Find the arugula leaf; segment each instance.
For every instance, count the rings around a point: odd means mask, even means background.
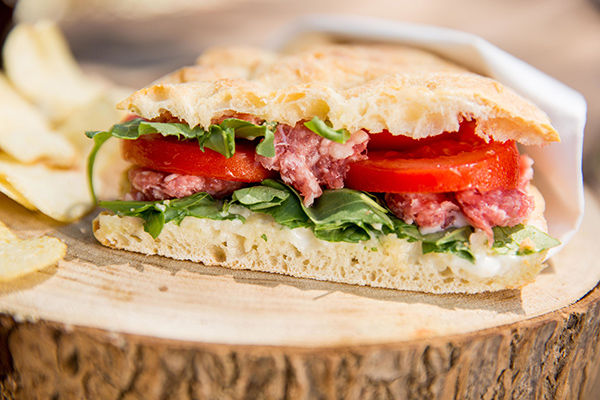
[[[143,120],[139,119],[134,119],[125,122],[121,124],[117,124],[112,127],[112,132],[110,132],[113,136],[118,137],[124,139],[133,139],[139,137],[138,130],[139,122]],[[100,133],[102,131],[96,131],[90,133],[93,135]],[[85,132],[88,137],[92,137],[89,132]]]
[[[405,239],[410,242],[419,241],[423,239],[423,235],[420,232],[417,226],[413,224],[408,224],[402,220],[396,217],[392,214],[390,217],[393,223],[393,228],[385,233],[395,233],[397,237],[401,239]]]
[[[105,142],[113,136],[108,132],[104,132],[98,131],[96,132],[86,132],[86,134],[90,133],[94,136],[87,136],[93,138],[94,142],[94,145],[88,157],[87,169],[88,183],[93,202],[97,204],[97,198],[94,187],[93,182],[93,168],[98,151]]]
[[[235,152],[235,131],[231,128],[227,128],[217,125],[211,125],[207,134],[198,138],[199,145],[201,150],[204,151],[204,146],[223,155],[229,159]]]
[[[524,226],[520,224],[513,227],[493,227],[494,237],[494,242],[492,246],[493,250],[499,254],[513,254],[522,255],[536,253],[559,245],[561,242],[535,227],[531,225]]]
[[[327,190],[316,201],[312,207],[304,207],[300,195],[291,187],[273,180],[265,180],[259,185],[238,190],[233,193],[231,204],[239,204],[253,211],[271,215],[279,223],[290,228],[302,226],[310,228],[318,238],[329,241],[335,241],[356,242],[369,239],[383,233],[384,228],[392,231],[393,223],[388,215],[388,211],[365,193],[349,189]]]
[[[340,143],[345,143],[350,137],[350,132],[345,129],[334,130],[330,125],[319,118],[315,117],[310,121],[303,123],[308,129],[321,136],[330,140]]]
[[[301,203],[292,188],[274,180],[266,179],[259,185],[247,188],[239,189],[233,193],[231,204],[239,204],[253,211],[259,212],[270,215],[274,218],[276,222],[291,229],[298,227],[310,227],[310,221],[303,211]]]
[[[144,229],[155,238],[159,235],[165,224],[172,221],[178,224],[187,216],[220,220],[238,219],[244,221],[242,216],[230,211],[232,205],[239,205],[255,212],[271,215],[276,222],[291,229],[299,227],[309,227],[317,238],[332,242],[345,242],[356,243],[389,234],[394,234],[399,238],[411,242],[420,241],[422,245],[422,253],[449,253],[475,263],[475,257],[470,247],[469,239],[474,230],[469,226],[454,228],[429,234],[422,234],[415,225],[408,224],[396,217],[385,207],[378,203],[377,199],[365,193],[349,189],[327,190],[317,199],[312,207],[305,207],[300,196],[293,188],[278,181],[268,179],[257,185],[236,190],[229,201],[223,202],[215,200],[207,193],[199,193],[180,199],[149,202],[137,201],[124,201],[100,202],[101,206],[109,209],[120,215],[136,216],[144,219]],[[528,254],[541,251],[559,244],[559,242],[533,226],[518,225],[514,227],[494,227],[494,242],[492,249],[499,254]]]
[[[232,202],[238,202],[253,211],[265,209],[281,205],[290,195],[287,191],[267,186],[255,186],[251,187],[243,188],[235,191],[232,196]]]
[[[275,156],[274,139],[274,133],[277,123],[265,123],[261,125],[257,125],[250,122],[234,118],[225,119],[219,124],[213,124],[206,130],[199,126],[192,128],[182,123],[166,123],[145,121],[141,117],[119,124],[115,124],[107,131],[87,131],[86,136],[94,139],[94,146],[88,158],[87,170],[90,189],[93,200],[97,203],[97,199],[92,180],[93,176],[93,168],[98,151],[107,140],[112,137],[129,140],[134,140],[143,135],[158,133],[164,136],[175,136],[179,139],[196,139],[202,151],[206,147],[223,155],[229,159],[235,152],[235,137],[240,137],[250,139],[261,137],[265,138],[256,146],[256,153],[266,157],[271,157]]]
[[[363,225],[345,224],[337,226],[317,226],[313,227],[313,232],[316,238],[332,242],[344,242],[355,243],[370,239],[376,234]]]
[[[215,200],[207,193],[202,192],[180,199],[156,201],[101,201],[99,205],[110,210],[121,216],[134,216],[144,219],[144,230],[154,238],[158,237],[165,224],[172,221],[178,224],[187,216],[217,220],[228,220],[237,219],[244,220],[241,215],[231,213],[227,210],[224,210],[221,204]]]
[[[275,128],[277,124],[275,123],[267,123],[264,127],[264,137],[256,147],[256,153],[262,156],[270,158],[275,156],[275,150],[274,143],[275,135],[274,137]]]
[[[339,225],[345,223],[362,223],[372,225],[383,225],[389,228],[393,228],[393,223],[387,214],[389,212],[371,197],[364,192],[344,188],[335,190],[325,190],[321,196],[316,199],[312,207],[303,207],[304,211],[315,224],[320,225]]]
[[[475,257],[469,247],[469,238],[474,229],[468,225],[460,228],[453,228],[443,231],[425,235],[422,236],[422,251],[424,255],[431,252],[444,253],[450,253],[466,259],[471,262],[475,262]]]
[[[134,129],[136,122],[138,127],[137,132],[133,132],[127,137],[120,136],[114,133],[115,128],[119,129],[120,124],[113,127],[113,136],[119,137],[125,139],[137,139],[139,136],[148,134],[159,133],[164,136],[175,136],[179,139],[183,138],[188,139],[199,138],[205,135],[205,131],[200,127],[190,128],[188,125],[180,123],[168,123],[152,122],[139,119],[135,119],[129,122],[133,123],[132,130]]]
[[[330,241],[336,241],[357,242],[375,237],[383,233],[384,227],[391,230],[394,224],[387,214],[389,212],[370,196],[363,192],[350,189],[339,189],[335,190],[325,190],[321,196],[316,200],[312,207],[306,207],[300,202],[303,209],[314,225],[313,231],[318,238]]]

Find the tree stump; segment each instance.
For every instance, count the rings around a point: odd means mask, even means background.
[[[519,290],[473,295],[437,295],[370,288],[292,278],[271,274],[230,270],[107,249],[96,243],[90,232],[90,218],[64,227],[1,198],[0,218],[23,237],[51,233],[69,244],[68,256],[57,266],[12,283],[0,285],[0,398],[9,399],[363,399],[397,398],[484,399],[540,398],[553,399],[598,398],[600,367],[600,265],[595,254],[600,233],[600,207],[588,192],[585,220],[581,230],[533,283]]]

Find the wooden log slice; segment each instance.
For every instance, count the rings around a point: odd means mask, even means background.
[[[519,290],[473,295],[437,295],[368,288],[211,267],[106,249],[95,242],[89,228],[90,219],[63,227],[0,198],[0,218],[24,237],[49,232],[69,244],[68,257],[55,268],[47,269],[22,280],[0,286],[0,398],[11,399],[310,399],[450,398],[479,399],[540,398],[553,399],[598,398],[597,378],[600,374],[600,286],[600,263],[596,255],[600,226],[600,207],[588,192],[585,221],[580,231],[535,282]]]

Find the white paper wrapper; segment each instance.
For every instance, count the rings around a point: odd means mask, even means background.
[[[586,116],[586,104],[582,95],[529,65],[475,35],[450,29],[360,17],[340,17],[316,15],[300,19],[276,36],[271,46],[277,49],[307,34],[322,33],[341,38],[401,43],[428,50],[480,74],[494,78],[530,100],[547,113],[561,138],[561,142],[540,147],[530,146],[524,148],[525,152],[534,159],[534,183],[543,194],[546,201],[546,216],[550,234],[560,240],[562,245],[549,251],[548,258],[558,252],[571,238],[577,230],[583,217],[584,203],[582,172],[581,168],[583,135]]]

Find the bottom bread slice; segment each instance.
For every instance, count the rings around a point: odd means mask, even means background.
[[[309,229],[303,228],[290,229],[276,223],[269,215],[249,213],[245,222],[234,220],[223,221],[186,217],[179,226],[171,222],[166,224],[158,237],[154,240],[143,228],[143,220],[135,217],[122,217],[102,212],[94,221],[93,230],[98,241],[107,246],[151,255],[156,254],[172,258],[231,268],[283,274],[297,277],[386,288],[399,289],[437,293],[471,293],[516,288],[532,281],[542,268],[545,252],[521,256],[509,255],[486,255],[485,235],[479,231],[471,236],[471,247],[477,258],[477,262],[473,263],[451,254],[439,253],[422,254],[421,242],[411,242],[389,235],[361,243],[329,242],[317,239]]]

